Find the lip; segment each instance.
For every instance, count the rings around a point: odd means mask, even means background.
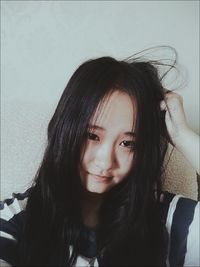
[[[101,182],[109,182],[112,177],[97,175],[98,174],[89,173],[90,175],[94,177],[96,181]]]

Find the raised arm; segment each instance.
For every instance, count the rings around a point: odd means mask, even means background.
[[[198,135],[190,129],[187,123],[185,114],[183,106],[183,100],[181,96],[176,93],[172,92],[167,92],[164,100],[160,104],[161,110],[166,110],[165,119],[167,129],[173,143],[178,150],[182,153],[195,169],[200,174],[199,157],[199,148],[200,140]]]

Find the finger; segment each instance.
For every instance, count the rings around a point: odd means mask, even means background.
[[[171,116],[172,118],[170,110],[167,103],[166,98],[164,101],[163,99],[160,103],[160,108],[162,111],[166,111],[171,119]]]
[[[172,91],[164,88],[164,93],[167,94],[172,92]]]
[[[166,112],[167,108],[167,105],[165,101],[166,100],[162,100],[160,103],[160,109],[164,111],[165,110]]]
[[[179,101],[183,101],[183,97],[179,94],[169,90],[167,91],[166,92],[164,97],[166,101],[169,99],[178,99]]]

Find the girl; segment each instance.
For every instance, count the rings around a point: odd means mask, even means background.
[[[162,191],[161,175],[163,171],[163,162],[168,142],[170,142],[185,155],[198,172],[198,146],[199,138],[187,125],[180,96],[172,92],[166,92],[162,85],[157,69],[153,63],[136,59],[120,61],[107,56],[85,62],[75,71],[64,91],[48,127],[48,142],[41,165],[37,173],[33,186],[23,194],[14,194],[13,198],[2,202],[1,237],[1,255],[2,263],[17,266],[164,266],[199,266],[198,248],[199,242],[195,235],[198,228],[198,204],[194,201]]]

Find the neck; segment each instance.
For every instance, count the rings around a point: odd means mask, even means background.
[[[87,227],[92,228],[96,228],[98,225],[98,220],[99,210],[105,197],[105,194],[100,194],[91,192],[84,190],[83,195],[82,216],[83,220],[83,224]]]

